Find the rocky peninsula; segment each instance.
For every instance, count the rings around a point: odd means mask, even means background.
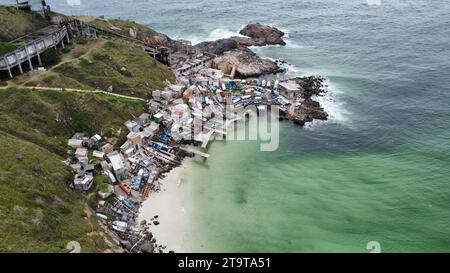
[[[122,99],[133,100],[145,108],[132,115],[133,119],[125,122],[126,130],[113,130],[103,125],[115,116],[106,116],[94,123],[95,114],[76,117],[79,125],[70,130],[71,136],[64,148],[71,147],[65,162],[73,172],[73,180],[68,182],[70,187],[86,195],[89,202],[86,214],[97,216],[105,240],[110,250],[133,252],[165,252],[166,248],[151,232],[153,228],[162,224],[164,219],[155,214],[145,221],[137,221],[142,202],[150,195],[161,190],[161,179],[188,156],[200,157],[205,160],[211,156],[207,152],[208,144],[217,137],[226,137],[229,128],[240,122],[245,122],[251,111],[261,114],[267,110],[279,112],[279,118],[290,120],[299,125],[318,119],[325,120],[328,115],[316,99],[325,93],[322,77],[302,77],[291,79],[283,79],[281,61],[262,58],[252,51],[251,47],[273,45],[285,46],[284,33],[277,28],[257,23],[248,25],[239,31],[240,35],[214,41],[208,41],[193,45],[188,41],[174,39],[133,22],[100,18],[73,17],[51,12],[47,27],[39,31],[48,37],[58,32],[62,38],[54,44],[55,57],[64,52],[65,58],[74,61],[55,60],[54,66],[40,67],[39,71],[23,71],[18,54],[28,46],[34,47],[43,42],[28,34],[18,46],[0,57],[17,62],[18,71],[7,67],[11,82],[39,92],[50,92],[66,103],[66,93],[81,93],[97,96],[114,97],[114,102],[120,104]],[[42,52],[35,57],[44,63],[48,60],[47,49],[41,47]],[[65,119],[58,116],[54,120],[55,128],[63,126]],[[71,118],[67,118],[66,127],[73,123]],[[64,110],[68,115],[78,110]]]

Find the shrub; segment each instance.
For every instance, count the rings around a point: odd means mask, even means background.
[[[10,52],[15,50],[17,47],[16,45],[5,42],[1,42],[0,40],[0,55],[2,55]]]
[[[65,54],[69,53],[70,52],[70,48],[66,47],[62,49],[61,52]]]
[[[45,66],[52,66],[58,64],[61,60],[60,54],[59,53],[56,49],[52,48],[50,49],[49,49],[42,54],[42,59]]]
[[[75,131],[80,132],[90,133],[94,132],[94,124],[93,117],[86,113],[81,112],[77,112],[72,118],[72,126]]]
[[[86,38],[82,37],[78,37],[76,38],[75,39],[75,43],[82,45],[83,45],[87,44],[88,40]]]

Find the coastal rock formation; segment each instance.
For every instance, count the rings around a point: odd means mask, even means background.
[[[309,98],[304,101],[296,111],[295,115],[292,118],[295,124],[303,126],[305,123],[313,121],[315,119],[323,120],[327,120],[328,116],[328,115],[325,111],[321,106],[319,102],[315,101],[310,98]]]
[[[205,41],[194,46],[195,51],[219,55],[213,61],[213,65],[217,68],[221,70],[226,74],[235,74],[231,71],[235,70],[236,76],[244,78],[251,77],[256,77],[265,74],[277,73],[283,70],[277,63],[271,60],[260,58],[247,47],[253,46],[282,45],[286,44],[282,38],[285,34],[276,28],[258,23],[248,25],[239,32],[248,37],[242,37],[234,36],[229,38],[212,41]]]
[[[284,32],[281,31],[276,28],[258,23],[254,24],[249,24],[239,32],[241,34],[248,37],[244,37],[234,36],[229,38],[221,39],[214,41],[206,41],[195,45],[196,49],[202,52],[207,52],[213,54],[220,55],[225,52],[240,48],[244,48],[252,46],[280,45],[286,45],[285,41],[281,38],[284,36]]]
[[[226,52],[222,55],[217,57],[213,60],[213,66],[227,74],[232,74],[234,67],[235,69],[235,76],[245,78],[252,77],[256,77],[265,74],[277,73],[283,70],[273,61],[268,59],[261,58],[248,48],[239,48],[241,49],[236,49]]]
[[[323,83],[324,79],[320,77],[311,76],[309,77],[299,77],[294,80],[301,86],[301,95],[304,100],[295,110],[290,118],[297,124],[303,126],[305,123],[313,121],[315,119],[324,120],[328,120],[328,113],[321,107],[320,103],[312,99],[315,96],[321,96],[325,91],[323,88]]]
[[[158,46],[163,46],[168,47],[177,46],[176,41],[174,41],[169,37],[167,35],[158,33],[157,35],[146,37],[144,41],[145,41],[146,44]]]
[[[254,24],[250,24],[248,25],[240,31],[240,34],[249,37],[254,41],[254,45],[260,46],[269,45],[282,45],[282,46],[286,45],[285,41],[281,38],[286,34],[279,29],[270,26],[257,23]]]
[[[230,51],[236,49],[240,46],[238,42],[234,39],[232,38],[228,38],[226,39],[221,39],[214,41],[208,41],[197,44],[195,47],[198,51],[203,52],[219,55],[223,54],[225,52]]]

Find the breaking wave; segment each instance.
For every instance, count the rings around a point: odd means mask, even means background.
[[[192,36],[184,37],[178,37],[184,39],[191,41],[193,45],[206,41],[212,41],[222,39],[229,38],[233,36],[240,36],[244,37],[238,32],[240,31],[234,31],[224,28],[216,28],[209,33],[201,35]]]

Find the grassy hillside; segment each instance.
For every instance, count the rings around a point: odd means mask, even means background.
[[[13,81],[17,84],[23,84],[31,86],[60,87],[86,89],[96,89],[107,90],[111,85],[114,93],[134,96],[144,98],[150,98],[152,91],[164,88],[166,80],[173,81],[176,79],[173,73],[170,69],[148,56],[140,47],[126,41],[115,39],[106,40],[101,39],[99,40],[92,40],[85,43],[75,45],[69,53],[63,55],[63,62],[46,72],[35,72],[35,76],[26,75],[19,77]]]
[[[126,36],[130,36],[130,29],[133,29],[136,33],[136,38],[143,41],[147,39],[156,39],[161,35],[152,29],[142,25],[135,22],[122,20],[118,19],[101,19],[92,17],[82,16],[78,17],[78,19],[90,24],[92,24],[102,28],[116,31],[121,34]]]
[[[43,147],[55,153],[64,154],[67,149],[67,140],[74,132],[85,132],[90,134],[101,133],[109,137],[124,138],[125,130],[121,130],[125,121],[141,114],[144,110],[142,102],[120,99],[106,95],[102,96],[89,94],[49,91],[33,91],[24,89],[10,88],[5,90],[0,90],[0,130]]]
[[[72,178],[71,172],[62,163],[62,158],[34,144],[19,139],[0,131],[0,192],[0,252],[68,252],[65,247],[69,241],[77,241],[81,244],[83,252],[91,252],[102,251],[107,247],[99,235],[87,234],[96,230],[95,220],[88,217],[85,211],[86,207],[82,197],[68,187],[68,183]]]
[[[7,42],[20,37],[44,27],[49,25],[49,22],[44,19],[40,16],[38,14],[19,11],[12,7],[2,6],[0,4],[0,41]]]
[[[111,137],[126,137],[123,122],[143,112],[143,103],[115,98],[110,96],[50,91],[35,91],[11,88],[5,90],[0,90],[0,152],[0,225],[0,252],[64,252],[68,241],[79,241],[84,252],[100,252],[106,249],[105,241],[99,234],[97,221],[87,211],[86,198],[68,187],[73,176],[69,168],[62,163],[67,151],[66,141],[74,132],[83,131],[88,133],[101,132]]]
[[[79,93],[64,91],[46,91],[21,88],[20,85],[74,88],[90,90],[97,89],[107,90],[109,86],[113,86],[113,92],[137,97],[150,98],[152,90],[164,88],[166,80],[175,81],[173,72],[144,53],[141,48],[126,41],[108,38],[103,38],[89,41],[78,38],[76,43],[63,50],[61,56],[55,56],[58,61],[46,71],[31,71],[8,82],[11,87],[0,91],[0,252],[67,252],[66,246],[69,241],[80,242],[83,252],[100,252],[106,249],[104,237],[99,230],[97,221],[88,207],[87,198],[67,187],[73,178],[71,170],[62,163],[67,155],[67,139],[76,132],[84,132],[90,135],[100,133],[114,143],[122,144],[126,137],[126,129],[122,123],[139,115],[144,111],[144,102],[124,99],[102,94]],[[11,45],[6,42],[45,26],[47,22],[35,15],[0,6],[0,50],[9,50]],[[138,29],[139,35],[155,35],[155,32],[133,23],[133,29]],[[118,20],[115,24],[128,22]]]

